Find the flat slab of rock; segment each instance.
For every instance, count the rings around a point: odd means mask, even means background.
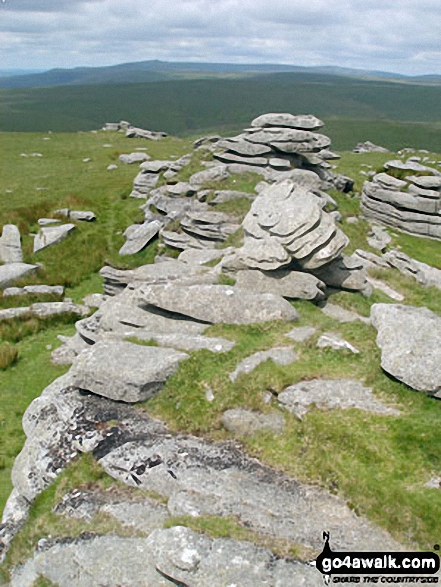
[[[147,221],[140,225],[131,225],[125,232],[126,242],[119,251],[119,255],[130,255],[142,251],[158,233],[163,226],[163,223],[157,220],[152,221]]]
[[[222,419],[222,423],[226,429],[240,436],[247,436],[264,431],[280,434],[284,431],[285,421],[281,414],[275,413],[265,414],[243,409],[232,409],[224,412]]]
[[[301,420],[314,404],[318,409],[358,409],[382,415],[388,415],[399,416],[400,412],[383,404],[375,399],[370,388],[364,387],[360,381],[350,379],[330,380],[317,379],[298,383],[287,388],[278,395],[279,404]]]
[[[138,293],[145,303],[174,313],[178,313],[203,322],[211,323],[244,324],[263,322],[274,320],[298,320],[297,311],[285,300],[281,297],[276,295],[251,293],[245,290],[228,286],[216,285],[181,286],[170,284],[165,286],[140,286]]]
[[[90,350],[83,351],[76,359],[70,372],[74,386],[111,399],[132,403],[149,399],[159,391],[170,376],[175,373],[181,360],[188,358],[186,354],[170,349],[137,345],[126,342],[109,342],[97,342]]]
[[[136,333],[137,339],[148,341],[154,341],[159,345],[165,347],[180,349],[187,351],[195,351],[204,349],[212,352],[219,353],[227,352],[234,348],[235,343],[226,339],[221,338],[204,336],[200,334],[194,334],[182,332],[170,333],[156,332],[146,329]]]
[[[0,265],[0,288],[2,289],[7,287],[13,284],[13,282],[28,276],[36,272],[40,268],[36,265],[27,264],[23,263],[9,263],[5,265]]]
[[[236,272],[236,286],[249,291],[264,293],[273,293],[286,298],[294,299],[321,300],[325,298],[325,284],[313,275],[297,271],[293,271],[280,269],[273,271],[245,270]]]
[[[316,328],[311,326],[305,326],[301,327],[297,327],[290,331],[285,336],[289,338],[295,342],[303,342],[307,340],[313,336],[316,332]]]
[[[329,317],[342,323],[345,323],[358,321],[362,321],[369,324],[369,319],[361,316],[354,312],[346,309],[336,304],[331,303],[327,302],[322,309],[322,312]]]
[[[324,126],[323,122],[312,115],[295,115],[287,113],[268,113],[258,117],[251,122],[251,127],[287,127],[296,129],[313,130],[318,129]]]
[[[34,253],[47,247],[52,245],[57,244],[64,240],[70,233],[76,229],[76,226],[73,224],[67,224],[51,227],[43,227],[40,231],[36,236],[34,240],[34,247],[33,249]]]
[[[191,176],[189,182],[192,185],[197,187],[202,186],[207,183],[213,182],[217,182],[225,180],[229,178],[229,173],[226,165],[218,165],[210,168],[196,173]]]
[[[235,381],[240,374],[247,374],[251,372],[259,365],[267,360],[271,360],[275,363],[281,365],[288,365],[293,363],[298,359],[292,348],[288,347],[280,347],[258,352],[244,359],[229,376],[231,382]]]
[[[0,238],[0,260],[4,263],[21,263],[23,260],[21,246],[21,241],[20,232],[17,226],[12,224],[5,224],[3,228],[2,234]]]
[[[64,216],[73,220],[78,221],[92,222],[96,220],[96,215],[91,211],[85,211],[71,210],[66,208],[64,209],[55,210],[53,214],[58,214]]]
[[[150,159],[150,157],[148,154],[140,152],[132,152],[134,153],[126,154],[121,154],[119,157],[120,162],[124,164],[128,164],[129,165],[137,163],[141,163]]]
[[[335,350],[348,350],[355,354],[361,352],[350,343],[341,337],[340,333],[334,332],[325,332],[319,339],[317,343],[317,347],[322,348],[331,348]]]
[[[16,287],[6,288],[3,293],[3,296],[30,295],[28,294],[37,295],[57,295],[61,296],[64,292],[64,286],[50,286],[42,284],[43,285],[33,285],[25,286],[21,288]]]
[[[377,343],[382,352],[381,359],[381,366],[388,373],[415,390],[421,391],[441,397],[441,318],[426,308],[419,308],[397,304],[373,304],[371,311],[371,322],[378,332]]]

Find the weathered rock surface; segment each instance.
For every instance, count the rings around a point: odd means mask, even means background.
[[[275,413],[265,414],[243,409],[231,409],[224,412],[222,419],[223,426],[229,431],[234,433],[239,436],[248,436],[262,431],[271,432],[275,434],[279,434],[283,432],[285,424],[284,418],[281,414]]]
[[[257,547],[247,542],[242,542],[231,539],[213,539],[181,526],[156,530],[147,538],[122,538],[115,536],[94,537],[56,542],[37,552],[26,568],[16,573],[10,587],[30,587],[40,575],[62,587],[77,585],[83,587],[94,587],[100,584],[110,587],[165,587],[172,585],[199,587],[220,587],[227,586],[254,587],[258,585],[289,585],[318,587],[323,582],[319,572],[305,564],[289,560],[275,558],[271,551]]]
[[[67,224],[63,225],[46,227],[41,228],[40,232],[36,236],[34,240],[34,253],[47,247],[52,245],[57,244],[64,240],[76,228],[74,224]]]
[[[117,342],[110,341],[97,343],[89,350],[83,351],[75,360],[70,372],[72,380],[74,386],[111,399],[132,403],[149,399],[159,391],[170,376],[176,372],[180,361],[189,357],[186,354],[170,349],[137,345],[127,342]]]
[[[225,180],[229,178],[229,173],[225,165],[220,165],[218,166],[212,167],[206,170],[198,172],[194,174],[190,177],[189,183],[194,186],[198,187],[202,186],[207,183],[212,182],[217,182]]]
[[[21,263],[9,263],[5,265],[0,265],[0,288],[5,288],[13,284],[13,282],[28,276],[34,273],[38,270],[38,266],[29,264]]]
[[[12,224],[7,224],[3,226],[2,234],[0,238],[0,261],[7,264],[10,263],[21,263],[23,259],[21,247],[21,239],[19,230],[17,226]]]
[[[241,361],[234,371],[229,376],[231,382],[233,382],[242,374],[249,374],[258,366],[267,360],[270,360],[279,365],[287,365],[291,364],[297,360],[297,356],[291,347],[280,347],[278,348],[274,348],[264,351],[257,352]]]
[[[140,286],[137,293],[142,299],[144,304],[148,304],[167,311],[181,314],[199,321],[210,323],[247,324],[272,320],[297,320],[297,311],[282,297],[271,294],[258,294],[230,286],[214,285],[184,286],[171,284],[164,286]]]
[[[397,250],[391,250],[383,256],[383,260],[387,262],[388,265],[396,269],[405,275],[412,277],[421,284],[427,287],[436,287],[441,290],[441,270],[411,258],[402,252]]]
[[[132,191],[130,197],[145,199],[150,191],[155,188],[159,180],[159,175],[155,173],[140,172],[135,178]]]
[[[290,386],[278,395],[279,404],[301,420],[314,404],[318,409],[358,409],[382,415],[399,416],[400,412],[393,408],[386,406],[374,398],[371,389],[363,386],[360,381],[349,379],[340,379],[332,380],[317,379],[309,381],[304,381]]]
[[[385,252],[387,245],[392,241],[391,236],[387,232],[385,228],[379,225],[373,224],[369,235],[367,239],[368,244],[372,247],[379,250]]]
[[[377,344],[382,350],[381,366],[385,371],[415,390],[423,391],[441,398],[441,318],[426,308],[418,308],[396,304],[373,304],[371,311],[371,322],[378,331]]]
[[[243,270],[236,273],[236,286],[249,291],[264,293],[273,293],[286,298],[295,299],[304,299],[317,301],[325,298],[325,284],[314,276],[310,274],[294,271],[281,269],[273,271]]]

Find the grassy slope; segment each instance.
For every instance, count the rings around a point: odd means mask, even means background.
[[[441,87],[416,86],[386,82],[371,82],[335,76],[304,74],[275,74],[246,80],[187,80],[145,83],[47,88],[37,88],[29,90],[0,90],[0,129],[23,131],[70,131],[98,128],[107,120],[128,119],[132,124],[176,134],[185,134],[220,128],[227,132],[241,128],[257,115],[267,111],[311,112],[331,122],[329,129],[336,148],[349,150],[357,141],[369,139],[395,149],[407,145],[441,151],[441,128],[432,122],[441,122]]]
[[[281,367],[268,362],[231,385],[227,375],[242,358],[256,351],[291,342],[283,336],[292,326],[278,323],[243,327],[213,326],[210,333],[236,340],[238,345],[226,355],[214,355],[206,351],[196,352],[167,384],[161,395],[139,407],[167,421],[171,427],[217,439],[229,437],[220,424],[221,413],[227,408],[241,406],[268,411],[278,408],[264,404],[261,393],[270,388],[279,390],[299,380],[315,377],[359,377],[385,402],[402,410],[401,418],[382,418],[354,410],[329,412],[313,410],[301,422],[287,415],[284,435],[259,434],[243,442],[249,451],[260,459],[303,480],[321,485],[348,500],[354,509],[392,532],[399,540],[413,542],[428,550],[439,540],[440,501],[438,492],[424,488],[424,483],[440,471],[441,413],[439,403],[387,377],[380,368],[380,354],[375,344],[375,329],[363,324],[338,324],[308,302],[295,302],[303,324],[315,324],[319,330],[313,340],[296,346],[299,359],[293,366]],[[12,197],[3,195],[0,200],[0,222],[19,221],[25,231],[33,226],[41,212],[75,202],[96,212],[99,220],[95,226],[79,226],[78,233],[42,256],[49,280],[62,276],[75,287],[68,292],[76,299],[100,286],[93,272],[108,258],[115,261],[123,238],[115,233],[124,229],[137,214],[138,203],[126,198],[137,168],[122,166],[112,174],[104,169],[121,152],[129,152],[135,146],[146,145],[155,158],[189,151],[189,143],[170,139],[159,143],[129,142],[117,133],[85,133],[74,135],[52,135],[51,141],[42,141],[43,135],[0,135],[9,161],[2,169],[1,186],[13,189]],[[56,334],[73,332],[73,325],[51,324],[41,331],[28,334],[17,344],[20,355],[18,363],[0,374],[0,440],[0,509],[10,490],[10,467],[22,444],[21,417],[28,404],[51,381],[66,370],[50,364],[48,345],[56,346]],[[95,483],[114,486],[87,457],[82,457],[36,502],[27,526],[9,554],[7,567],[28,557],[37,539],[46,534],[67,535],[90,529],[90,525],[76,525],[55,518],[50,511],[66,489]],[[409,279],[393,273],[387,276],[391,284],[405,294],[407,303],[425,305],[441,315],[439,290],[421,288]],[[408,253],[441,267],[440,242],[395,233],[394,241]],[[366,247],[367,223],[347,224],[346,217],[358,214],[359,201],[349,195],[336,194],[343,217],[343,229],[350,235],[353,247]],[[355,177],[358,190],[364,177],[359,174],[363,163],[377,169],[390,155],[369,154],[365,155],[344,154],[338,169]],[[358,355],[315,349],[315,341],[321,331],[338,330],[362,352]],[[357,294],[338,294],[335,301],[368,316],[371,303],[390,300],[377,291],[369,300]],[[199,520],[199,527],[214,534],[242,536],[234,521]],[[142,264],[153,258],[154,250],[150,250],[124,262],[127,266]],[[88,256],[89,238],[96,238],[95,248],[100,252],[91,262],[77,263]],[[19,158],[21,152],[43,151],[42,159]],[[29,262],[41,257],[30,254],[30,239],[24,238]],[[208,386],[213,390],[215,401],[209,404],[204,396]],[[253,178],[246,178],[235,185],[248,190]],[[99,520],[92,527],[105,530],[107,521]],[[50,189],[39,193],[34,188],[44,183]],[[75,278],[71,276],[71,267],[81,267]],[[87,155],[94,160],[86,165],[80,160]],[[106,142],[114,145],[109,149],[102,147]],[[194,520],[179,521],[195,525]],[[192,169],[183,170],[183,177]]]

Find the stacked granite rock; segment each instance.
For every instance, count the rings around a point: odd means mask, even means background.
[[[3,226],[2,233],[0,237],[0,266],[0,288],[2,289],[7,287],[15,281],[23,278],[36,272],[38,266],[23,263],[20,231],[16,225],[8,224]]]
[[[349,191],[353,184],[351,180],[343,176],[337,176],[329,171],[330,165],[327,160],[338,159],[338,155],[329,151],[331,142],[328,137],[317,132],[324,124],[321,120],[311,115],[295,115],[283,113],[271,113],[260,116],[251,122],[251,127],[244,130],[244,132],[234,137],[217,141],[214,146],[214,158],[227,165],[231,172],[252,172],[262,174],[266,180],[275,181],[289,176],[292,169],[308,169],[313,171],[322,179],[329,182],[342,191]]]
[[[387,163],[385,167],[393,172],[397,170],[402,174],[408,172],[404,179],[399,179],[390,174],[383,172],[374,176],[371,181],[365,182],[362,193],[362,211],[365,216],[410,233],[441,239],[441,173],[434,169],[412,161],[403,162],[398,160]]]
[[[224,272],[236,274],[241,284],[245,278],[240,274],[246,271],[246,282],[250,288],[254,288],[258,291],[268,291],[271,287],[280,288],[284,282],[291,287],[300,280],[309,280],[309,285],[315,293],[306,299],[321,299],[325,285],[347,289],[368,291],[365,273],[360,262],[351,258],[342,256],[342,251],[350,241],[336,225],[334,218],[323,210],[321,198],[307,187],[299,185],[288,179],[276,183],[260,193],[256,198],[242,224],[244,232],[244,245],[226,257],[222,262]],[[281,295],[288,297],[296,297],[283,288]],[[305,272],[314,274],[305,276]]]

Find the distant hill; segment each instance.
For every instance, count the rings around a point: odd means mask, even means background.
[[[307,67],[277,64],[238,64],[204,63],[167,62],[156,60],[99,67],[79,67],[68,69],[53,69],[43,72],[9,75],[0,73],[0,88],[18,88],[47,87],[65,85],[94,85],[128,83],[152,82],[169,80],[211,78],[236,78],[270,74],[280,72],[337,75],[354,78],[406,81],[407,83],[436,84],[441,84],[441,76],[434,75],[415,78],[387,72],[369,71],[331,66]]]
[[[330,134],[336,148],[345,149],[351,148],[359,141],[371,140],[392,149],[407,146],[431,149],[441,153],[441,86],[426,86],[386,81],[371,81],[327,74],[289,73],[284,72],[237,79],[202,79],[161,81],[145,83],[97,85],[75,85],[46,88],[0,89],[0,131],[40,131],[69,132],[101,128],[108,121],[128,120],[133,125],[183,136],[213,132],[231,133],[249,124],[250,120],[265,112],[313,113],[327,122],[325,131]]]

